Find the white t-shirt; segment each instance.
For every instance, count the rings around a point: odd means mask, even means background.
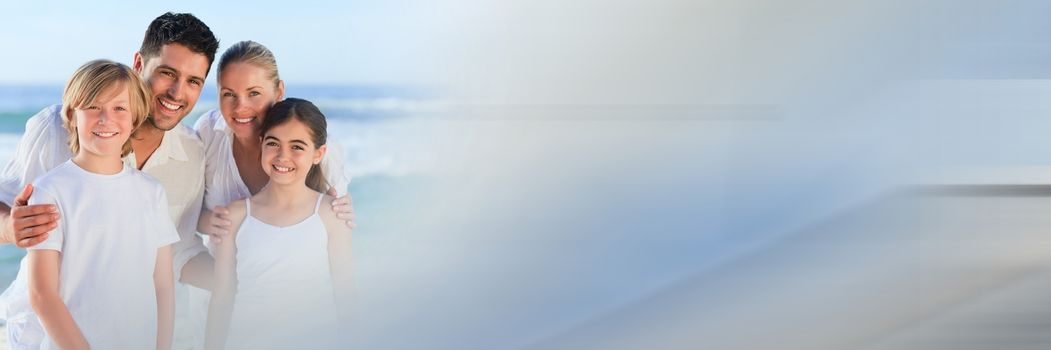
[[[92,347],[98,349],[150,349],[156,346],[157,304],[153,275],[159,248],[177,242],[180,237],[169,217],[165,189],[154,179],[128,166],[116,175],[104,175],[88,172],[71,161],[67,161],[35,181],[35,189],[30,204],[55,204],[63,218],[46,240],[29,250],[56,250],[61,252],[59,293],[80,329]],[[28,302],[13,302],[8,323],[17,323],[23,319],[31,321],[32,308],[20,309],[18,305],[28,306]],[[27,288],[27,269],[21,269],[12,288]],[[57,348],[46,335],[41,343],[41,349]],[[28,323],[18,327],[24,334],[41,325]],[[10,339],[30,340],[23,336],[14,336]]]
[[[180,278],[182,267],[193,257],[206,250],[201,240],[196,234],[196,227],[201,208],[204,192],[204,146],[191,129],[180,124],[165,134],[161,144],[144,165],[142,171],[159,181],[166,191],[170,218],[175,223],[181,239],[173,248],[174,254],[173,265],[176,281]],[[31,183],[43,174],[70,159],[72,155],[68,145],[68,133],[64,127],[61,115],[62,105],[52,105],[42,110],[27,121],[25,131],[12,159],[0,174],[0,201],[10,204],[27,183]],[[135,153],[124,158],[124,162],[132,167],[136,165]]]

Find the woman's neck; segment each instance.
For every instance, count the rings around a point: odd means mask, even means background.
[[[247,151],[255,151],[257,152],[261,150],[261,139],[258,137],[246,137],[238,136],[235,132],[233,139],[234,147],[240,150]]]
[[[86,171],[97,174],[106,175],[112,175],[120,173],[123,169],[123,163],[120,157],[114,156],[103,156],[91,153],[82,149],[71,159],[75,164]]]

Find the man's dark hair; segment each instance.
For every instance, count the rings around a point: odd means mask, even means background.
[[[146,31],[139,53],[145,60],[159,56],[161,47],[168,44],[181,44],[193,52],[205,55],[208,61],[208,73],[214,59],[219,43],[208,26],[190,13],[176,13],[168,12],[153,20]]]

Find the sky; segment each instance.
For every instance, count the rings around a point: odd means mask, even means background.
[[[262,43],[275,52],[282,74],[286,80],[305,83],[412,84],[426,83],[433,78],[430,67],[420,63],[435,55],[427,38],[442,31],[433,28],[440,23],[426,3],[388,2],[365,3],[333,1],[310,2],[262,1],[248,3],[234,2],[186,1],[163,3],[137,3],[131,7],[123,2],[104,0],[87,3],[69,3],[57,1],[31,1],[3,2],[0,11],[9,14],[0,25],[0,40],[6,52],[0,56],[0,83],[24,83],[61,84],[76,67],[91,59],[108,58],[128,63],[139,46],[145,29],[153,18],[167,11],[193,13],[208,25],[220,40],[219,54],[233,43],[243,40],[252,40]]]

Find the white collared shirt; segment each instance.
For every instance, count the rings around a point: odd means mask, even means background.
[[[206,250],[200,238],[196,234],[196,227],[203,201],[204,185],[204,151],[202,143],[188,127],[180,124],[173,129],[165,133],[161,143],[144,165],[142,171],[159,181],[167,193],[169,213],[178,231],[181,240],[174,245],[173,267],[176,281],[180,279],[182,267],[193,257]],[[69,134],[62,122],[61,105],[53,105],[42,110],[28,120],[25,131],[12,159],[0,174],[0,201],[10,204],[27,183],[31,183],[43,174],[70,159],[72,155],[68,145]],[[123,159],[125,164],[136,167],[134,152]]]

